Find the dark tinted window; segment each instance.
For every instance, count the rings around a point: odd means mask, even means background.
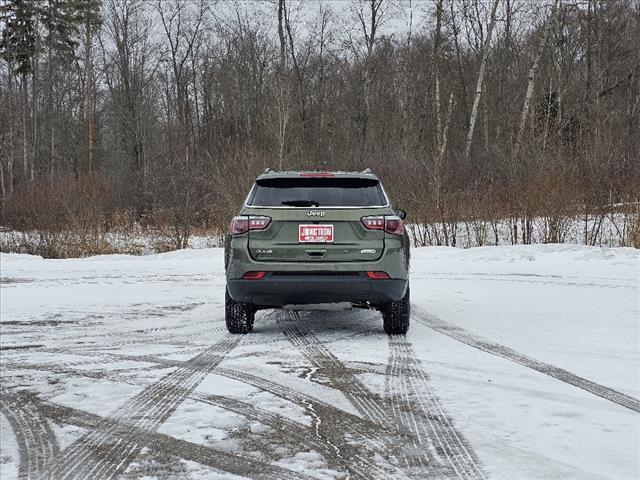
[[[299,178],[278,178],[258,180],[249,201],[249,205],[264,206],[324,207],[329,206],[380,206],[386,203],[379,181],[375,179],[328,177],[301,177]]]

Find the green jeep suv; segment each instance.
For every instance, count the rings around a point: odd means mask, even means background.
[[[252,330],[255,312],[259,309],[288,306],[336,303],[347,303],[354,307],[375,308],[382,312],[384,330],[389,334],[405,334],[410,322],[409,278],[409,239],[402,223],[406,212],[392,207],[379,179],[370,172],[273,172],[268,170],[257,178],[239,214],[233,218],[225,245],[226,294],[225,299],[225,315],[227,328],[232,333],[247,333]]]

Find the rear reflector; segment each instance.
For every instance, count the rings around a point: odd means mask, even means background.
[[[249,271],[251,272],[246,272],[242,277],[242,279],[261,279],[265,276],[267,272],[263,271]]]
[[[368,278],[373,279],[390,279],[390,277],[386,272],[378,271],[366,271]]]

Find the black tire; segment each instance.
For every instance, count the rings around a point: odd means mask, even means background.
[[[410,290],[408,285],[405,294],[400,300],[383,305],[381,309],[383,320],[383,324],[385,332],[390,335],[395,334],[404,334],[408,331],[410,324]]]
[[[255,314],[255,308],[251,304],[235,302],[230,296],[227,289],[225,292],[225,320],[228,331],[233,334],[245,334],[251,332],[253,329]]]

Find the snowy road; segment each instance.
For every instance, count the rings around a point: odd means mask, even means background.
[[[370,311],[261,311],[252,334],[244,336],[227,335],[223,320],[224,276],[220,249],[192,250],[144,257],[108,256],[77,260],[43,260],[36,257],[2,254],[1,299],[0,478],[69,479],[209,479],[400,478],[479,479],[635,479],[640,477],[640,252],[629,249],[608,250],[573,246],[527,246],[461,250],[442,248],[415,249],[412,254],[412,327],[407,337],[383,335],[380,314]]]

